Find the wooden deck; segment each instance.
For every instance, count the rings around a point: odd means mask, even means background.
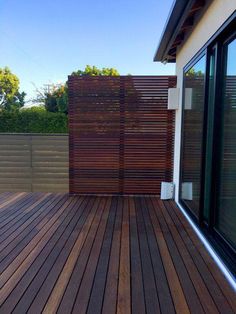
[[[191,227],[172,201],[163,202],[154,197],[108,197],[82,196],[78,197],[61,194],[21,193],[5,193],[0,195],[0,313],[56,313],[123,313],[204,313],[236,313],[235,295],[212,259],[199,241]]]

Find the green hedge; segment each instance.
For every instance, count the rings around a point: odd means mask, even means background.
[[[36,109],[24,109],[17,112],[10,112],[4,111],[0,112],[0,132],[3,133],[68,133],[68,119],[66,114],[62,113],[56,113],[48,112],[42,109],[34,110]]]

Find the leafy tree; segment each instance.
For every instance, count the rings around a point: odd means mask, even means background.
[[[25,100],[26,94],[23,90],[23,92],[19,93],[21,92],[17,92],[14,99],[15,101],[14,103],[18,104],[19,107],[23,107],[25,104]]]
[[[68,91],[67,84],[63,85],[52,85],[48,87],[48,91],[45,92],[45,97],[44,101],[46,110],[50,112],[57,112],[68,113]]]
[[[54,101],[56,105],[57,112],[68,113],[68,91],[67,84],[63,85],[62,85],[56,88],[51,95],[48,95],[48,101],[50,98],[54,99]],[[48,111],[50,111],[49,109]]]
[[[61,85],[50,84],[44,86],[41,90],[37,90],[37,98],[33,101],[39,103],[44,103],[46,110],[50,112],[55,112],[68,113],[68,88],[67,84]],[[91,66],[87,65],[84,70],[79,70],[72,73],[72,75],[81,76],[120,76],[117,70],[113,68],[104,68],[100,69],[95,66]]]
[[[72,73],[72,75],[83,76],[119,76],[119,72],[114,68],[104,68],[100,69],[95,66],[93,66],[87,65],[84,70],[79,70]]]
[[[11,70],[7,67],[3,68],[0,68],[0,91],[1,101],[2,103],[6,103],[7,101],[11,101],[19,90],[19,80],[17,76],[11,72]]]
[[[26,93],[24,92],[20,92],[19,90],[19,86],[20,82],[18,77],[14,74],[11,71],[8,67],[4,67],[6,68],[0,68],[0,107],[3,109],[10,111],[18,110],[20,108],[24,106]]]
[[[44,105],[45,109],[50,112],[60,112],[68,114],[67,113],[68,102],[67,89],[67,85],[65,84],[46,84],[40,89],[36,88],[36,93],[37,95],[35,99],[33,99],[33,103],[40,104]]]
[[[4,108],[5,110],[10,111],[16,111],[23,107],[25,104],[25,99],[26,93],[24,92],[17,92],[15,96],[10,100],[5,103]]]
[[[57,104],[57,100],[54,94],[46,94],[45,103],[45,107],[47,111],[52,112],[58,112]]]

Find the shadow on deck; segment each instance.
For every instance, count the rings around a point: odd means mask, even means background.
[[[63,194],[21,193],[5,193],[0,195],[0,313],[41,313],[86,313],[169,313],[233,313],[236,309],[235,294],[212,259],[199,240],[185,218],[172,201],[164,202],[154,197],[116,197],[70,196]]]

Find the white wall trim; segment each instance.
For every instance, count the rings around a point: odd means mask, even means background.
[[[209,253],[215,262],[222,272],[224,276],[227,280],[231,286],[234,290],[236,293],[236,279],[229,270],[224,263],[217,253],[198,227],[190,217],[178,201],[177,204],[181,211],[184,215],[194,230],[198,237],[201,241],[206,249]]]

